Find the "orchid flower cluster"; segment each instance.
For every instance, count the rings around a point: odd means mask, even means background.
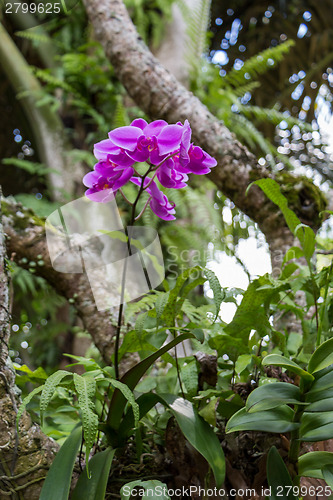
[[[162,220],[175,220],[175,204],[170,202],[167,197],[158,186],[155,179],[165,188],[180,189],[186,187],[189,173],[200,175],[209,173],[211,168],[217,165],[216,160],[200,148],[191,143],[191,129],[187,119],[185,123],[169,124],[163,120],[156,120],[148,124],[145,120],[140,118],[133,121],[130,126],[125,126],[114,129],[108,134],[109,138],[95,144],[94,154],[98,161],[93,171],[84,176],[83,183],[88,189],[85,194],[91,200],[104,203],[110,201],[115,195],[118,189],[125,198],[121,189],[128,181],[137,185],[150,196],[145,207],[149,204],[151,209]],[[134,169],[134,164],[140,162],[145,162],[150,166],[145,174],[141,175]],[[152,172],[152,177],[147,176]]]

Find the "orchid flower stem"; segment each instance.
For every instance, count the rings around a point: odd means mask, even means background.
[[[153,197],[149,197],[144,206],[142,210],[139,215],[135,218],[135,221],[139,220],[145,211],[149,203],[152,198]]]
[[[127,270],[128,258],[124,258],[124,265],[122,274],[121,289],[121,294],[116,333],[114,356],[115,377],[119,381],[119,350],[120,334],[122,322],[123,314],[123,307],[125,291],[125,287]],[[135,220],[135,215],[136,207],[141,195],[144,190],[144,185],[145,179],[152,170],[152,165],[141,178],[141,184],[136,198],[132,205],[131,215],[130,220],[128,227],[133,227]],[[127,237],[127,241],[128,255],[131,256],[132,255],[131,246],[131,237],[125,228],[125,230]]]
[[[119,190],[121,194],[121,195],[128,204],[132,206],[133,204],[134,203],[130,202],[124,193],[121,188]]]

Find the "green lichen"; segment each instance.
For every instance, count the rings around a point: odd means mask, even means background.
[[[12,219],[12,223],[13,227],[17,230],[24,230],[31,226],[39,226],[43,227],[45,223],[43,219],[35,214],[32,210],[25,207],[19,203],[9,201],[11,200],[1,199],[1,215]]]

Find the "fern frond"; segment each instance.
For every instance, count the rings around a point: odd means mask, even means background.
[[[124,126],[129,125],[130,121],[125,107],[123,101],[121,94],[117,99],[116,107],[114,113],[112,121],[112,128],[116,128]]]
[[[300,120],[291,116],[286,116],[281,112],[273,108],[263,108],[258,106],[238,104],[239,111],[245,116],[250,119],[254,118],[259,122],[269,122],[276,126],[282,121],[286,121],[288,128],[292,128],[296,124],[300,129],[311,132],[313,129],[310,123],[307,123]]]
[[[40,33],[31,29],[27,29],[27,30],[15,32],[15,35],[29,40],[32,41],[40,43],[50,43],[50,39],[47,35]],[[55,43],[53,39],[51,43]]]
[[[260,75],[265,73],[273,66],[279,63],[289,51],[295,42],[293,40],[289,40],[275,47],[271,47],[246,60],[243,65],[239,70],[231,69],[222,81],[224,85],[227,84],[237,87],[246,81],[245,75],[248,75],[254,79]],[[270,60],[274,63],[270,65]]]
[[[16,418],[16,424],[17,430],[19,427],[19,421],[24,412],[25,409],[28,404],[33,398],[35,395],[42,391],[43,387],[44,386],[39,386],[32,390],[23,400],[18,410]]]
[[[81,412],[82,424],[85,443],[86,451],[86,465],[88,476],[89,477],[88,463],[89,461],[89,455],[95,441],[98,428],[98,417],[94,410],[95,410],[95,405],[93,399],[95,397],[96,389],[96,380],[91,376],[81,376],[74,372],[73,378],[78,397],[78,402]]]
[[[43,421],[43,415],[47,408],[56,388],[62,381],[66,376],[72,376],[73,374],[67,371],[62,370],[58,370],[58,371],[54,373],[47,379],[45,383],[42,387],[42,392],[40,402],[40,406],[41,424]]]
[[[209,284],[210,287],[213,292],[214,301],[216,309],[216,313],[214,321],[215,322],[218,317],[220,310],[220,309],[224,296],[223,289],[222,291],[221,285],[217,277],[213,271],[209,269],[205,268],[204,269],[204,274],[208,280]]]
[[[188,56],[189,62],[197,65],[198,60],[200,60],[202,56],[207,49],[207,32],[210,19],[210,14],[211,0],[201,0],[196,7],[190,11],[190,15],[187,19],[187,33],[189,38],[188,45]]]
[[[134,416],[135,428],[137,428],[139,423],[140,415],[139,406],[137,402],[135,400],[133,393],[126,384],[114,379],[109,379],[111,383],[111,385],[120,391],[127,400],[128,402],[132,407]]]

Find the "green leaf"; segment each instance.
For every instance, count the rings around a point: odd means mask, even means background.
[[[313,230],[308,226],[304,224],[299,224],[295,229],[294,233],[299,240],[301,244],[305,256],[308,262],[311,258],[315,250],[315,234]]]
[[[333,364],[333,337],[320,345],[313,354],[310,360],[308,365],[308,369],[310,373],[314,373]]]
[[[220,310],[221,305],[224,298],[224,293],[221,287],[221,285],[217,277],[213,271],[209,269],[205,268],[204,267],[203,271],[208,280],[209,284],[210,287],[213,292],[214,302],[216,310],[214,321],[215,322],[218,317]]]
[[[294,373],[295,373],[304,379],[304,380],[313,381],[314,379],[313,375],[299,367],[296,363],[283,356],[276,354],[270,354],[263,359],[262,364],[264,366],[270,365],[279,366],[285,368]]]
[[[322,472],[323,478],[327,484],[331,489],[333,492],[333,465],[327,465],[322,468]]]
[[[302,418],[300,430],[300,439],[303,441],[322,441],[333,438],[333,412],[326,412],[324,413],[305,413]]]
[[[288,226],[293,234],[297,226],[301,223],[299,219],[293,211],[288,208],[288,203],[287,199],[281,192],[280,187],[278,183],[272,179],[267,178],[265,179],[261,179],[254,182],[247,188],[247,190],[254,184],[260,187],[260,188],[271,201],[279,207],[285,219]]]
[[[18,410],[16,418],[16,425],[18,429],[19,423],[19,421],[25,409],[28,404],[32,399],[35,395],[42,391],[43,387],[44,386],[39,386],[32,390],[23,400]]]
[[[133,393],[126,384],[114,379],[109,380],[113,386],[118,389],[127,400],[130,405],[132,406],[134,417],[134,424],[135,428],[137,428],[139,423],[140,417],[140,412],[139,407],[136,401],[135,400]]]
[[[41,396],[40,403],[41,423],[43,420],[43,415],[47,408],[49,403],[53,396],[56,388],[66,376],[72,376],[73,374],[67,371],[62,370],[58,370],[58,371],[52,374],[46,381],[43,387]]]
[[[69,436],[64,443],[57,454],[50,468],[43,485],[39,499],[40,500],[68,500],[72,476],[73,469],[78,451],[81,443],[82,435],[82,427],[76,427]]]
[[[90,475],[90,479],[84,471],[80,474],[78,481],[71,496],[71,500],[104,500],[104,499],[112,462],[115,451],[114,449],[109,448],[99,453],[96,453],[91,459],[89,463]]]
[[[323,478],[322,473],[322,469],[326,466],[333,466],[333,452],[310,452],[300,456],[298,461],[299,469],[299,475],[304,477]]]
[[[275,446],[272,446],[268,454],[267,461],[267,480],[269,485],[271,489],[271,493],[270,500],[298,500],[298,498],[292,494],[292,488],[290,490],[288,496],[286,493],[290,488],[286,489],[286,487],[293,487],[293,483],[287,468],[282,458],[278,452]],[[282,487],[283,494],[280,493],[281,487]]]
[[[236,362],[235,365],[235,372],[238,374],[242,373],[247,367],[250,363],[252,359],[252,355],[248,354],[243,354],[238,357]]]
[[[284,257],[282,265],[283,264],[284,264],[290,260],[293,259],[298,259],[304,256],[304,252],[301,248],[296,246],[291,246],[287,251]]]
[[[180,335],[132,368],[122,377],[121,382],[129,387],[132,392],[139,381],[156,359],[184,340],[195,337],[192,333],[185,333]],[[110,404],[107,425],[115,429],[119,427],[124,409],[127,401],[119,389],[116,389],[113,394]]]
[[[93,377],[89,376],[83,377],[74,372],[73,377],[75,386],[78,396],[78,404],[80,408],[86,451],[86,468],[88,474],[88,469],[89,455],[95,441],[98,427],[98,417],[95,412],[95,404],[93,398],[95,397],[96,389],[96,383]]]
[[[134,488],[138,488],[140,494],[137,495],[137,496],[141,498],[148,498],[152,500],[170,500],[170,497],[163,492],[168,491],[167,485],[157,480],[149,480],[147,481],[137,480],[126,484],[120,489],[121,500],[129,500],[131,497],[131,493]],[[136,498],[136,494],[132,496]],[[141,489],[142,491],[142,496],[141,493]]]
[[[171,395],[164,395],[158,395],[167,405],[175,417],[180,428],[186,438],[195,449],[206,459],[213,471],[217,487],[221,487],[224,481],[225,475],[225,459],[221,444],[213,430],[205,420],[199,416],[196,410],[190,402],[181,398]]]
[[[292,384],[280,382],[277,382],[273,384],[266,384],[253,390],[249,396],[246,403],[246,410],[250,412],[256,412],[275,408],[283,404],[300,404],[300,388]]]
[[[163,313],[165,307],[168,301],[169,297],[169,292],[158,295],[155,305],[156,317],[156,329],[158,329],[159,323]]]
[[[291,431],[299,427],[301,424],[292,422],[294,414],[293,410],[287,406],[281,406],[275,409],[252,413],[247,412],[245,408],[243,408],[233,415],[228,422],[226,428],[227,433],[238,431],[243,431],[250,430],[270,432],[283,433]]]

